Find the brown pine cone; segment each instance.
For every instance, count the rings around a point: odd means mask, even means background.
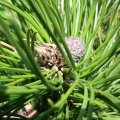
[[[65,61],[64,61],[60,52],[57,48],[58,47],[54,44],[50,44],[44,43],[46,44],[39,44],[35,47],[35,51],[37,58],[38,64],[43,67],[49,68],[55,65],[56,66],[59,68],[61,66],[65,65]]]

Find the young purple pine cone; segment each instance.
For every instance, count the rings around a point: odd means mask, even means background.
[[[81,60],[84,54],[84,50],[85,48],[84,44],[80,39],[76,37],[77,38],[71,37],[70,37],[66,39],[66,42],[72,56],[75,62],[77,62]]]

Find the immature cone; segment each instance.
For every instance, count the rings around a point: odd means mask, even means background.
[[[84,54],[84,47],[85,49],[84,44],[79,38],[75,38],[71,37],[69,38],[67,38],[66,41],[68,47],[75,62],[77,62],[81,60]]]
[[[51,44],[45,43],[43,44],[39,44],[35,47],[35,51],[37,58],[37,60],[40,66],[41,66],[49,68],[55,65],[56,66],[59,68],[60,67],[62,67],[66,65],[66,64],[59,50],[58,50],[56,45],[55,44]],[[77,62],[81,60],[84,54],[84,44],[79,38],[75,38],[71,37],[66,39],[66,43],[69,49],[74,61]]]
[[[54,44],[49,44],[45,43],[43,44],[39,44],[35,47],[35,51],[37,58],[38,64],[41,66],[49,68],[55,65],[58,67],[60,67],[64,65],[65,65],[65,61],[63,59],[61,54],[57,48],[58,47]]]

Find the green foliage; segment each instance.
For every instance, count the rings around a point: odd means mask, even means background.
[[[0,3],[0,74],[0,118],[7,116],[8,120],[12,116],[17,116],[15,113],[29,103],[34,104],[35,110],[37,108],[38,114],[31,119],[37,120],[49,119],[54,120],[91,120],[107,120],[111,118],[120,119],[120,54],[120,4],[119,0],[114,1],[112,0],[51,0],[26,0],[22,1],[12,0],[1,0]],[[34,52],[35,42],[48,43],[55,43],[60,51],[67,64],[67,68],[62,68],[62,71],[55,67],[49,69],[38,66]],[[70,36],[79,37],[85,44],[85,54],[83,59],[79,62],[75,63],[66,44],[65,39]],[[2,45],[3,42],[12,45],[16,51],[12,50],[8,47]]]

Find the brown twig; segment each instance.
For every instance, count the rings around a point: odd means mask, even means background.
[[[0,45],[2,45],[13,50],[14,52],[15,50],[16,49],[12,46],[2,41],[0,41]]]

